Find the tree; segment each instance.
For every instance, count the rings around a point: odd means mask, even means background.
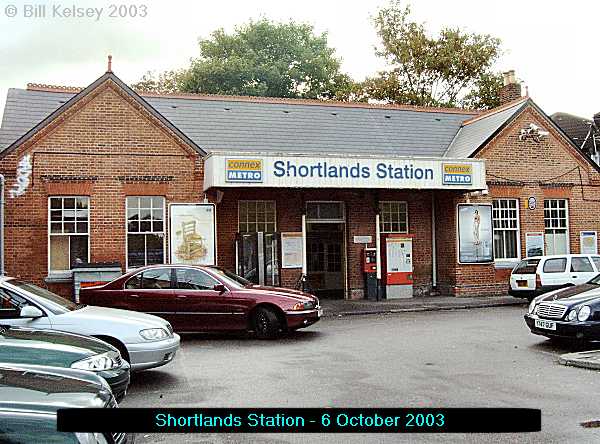
[[[239,26],[230,34],[221,29],[214,31],[209,38],[199,40],[200,57],[193,60],[189,68],[179,72],[167,72],[157,79],[151,74],[147,75],[135,86],[158,92],[175,90],[184,92],[295,98],[334,98],[340,89],[348,91],[352,82],[348,76],[340,72],[340,60],[334,56],[335,51],[327,45],[327,32],[316,36],[312,25],[295,23],[275,23],[265,19]]]
[[[408,104],[424,106],[474,106],[478,108],[489,108],[498,105],[498,76],[491,69],[500,54],[500,40],[491,36],[464,32],[459,29],[443,28],[438,36],[430,37],[422,24],[410,20],[410,6],[402,7],[401,0],[392,0],[388,6],[381,9],[374,18],[374,23],[383,46],[377,50],[377,55],[384,58],[390,66],[389,70],[380,72],[374,77],[366,79],[362,86],[366,95],[373,99],[391,103]]]
[[[144,75],[140,81],[132,85],[133,89],[139,92],[150,92],[163,94],[168,93],[174,93],[180,91],[180,85],[186,73],[185,69],[177,71],[172,70],[161,73],[157,77],[153,72],[149,71]]]

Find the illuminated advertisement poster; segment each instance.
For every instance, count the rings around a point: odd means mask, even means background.
[[[581,254],[597,254],[597,231],[580,231],[580,250]]]
[[[211,204],[171,204],[169,208],[170,218],[170,263],[175,264],[210,265],[215,265],[216,256],[215,251],[215,206]]]
[[[544,232],[529,232],[525,234],[526,244],[526,257],[540,256],[544,255]]]
[[[492,217],[492,205],[460,204],[458,207],[458,214],[459,262],[467,264],[470,263],[488,263],[493,262],[493,240]]]

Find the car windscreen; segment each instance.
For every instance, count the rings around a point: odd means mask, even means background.
[[[252,285],[252,283],[244,278],[228,270],[222,268],[216,267],[211,267],[210,270],[214,273],[218,275],[224,283],[233,286],[237,288],[242,288],[247,287]]]
[[[78,305],[46,289],[42,288],[30,283],[14,279],[7,282],[13,286],[26,292],[37,296],[36,301],[54,314],[58,314],[79,309]]]
[[[523,259],[514,269],[512,274],[535,274],[538,265],[541,259]]]
[[[36,444],[40,443],[55,444],[77,444],[81,442],[92,442],[87,440],[83,441],[78,440],[76,434],[72,432],[60,432],[56,431],[56,416],[41,414],[25,414],[16,412],[12,413],[7,413],[0,413],[0,442],[8,444]]]

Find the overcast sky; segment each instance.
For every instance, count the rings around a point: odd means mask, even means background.
[[[250,0],[188,1],[128,0],[90,1],[0,0],[0,107],[3,111],[7,89],[11,87],[24,88],[28,82],[75,86],[86,86],[106,71],[106,55],[113,54],[113,71],[127,83],[134,83],[148,70],[160,71],[185,66],[197,53],[197,39],[220,27],[230,30],[237,24],[263,16],[278,21],[296,20],[313,24],[317,32],[328,31],[330,44],[341,58],[343,70],[358,80],[384,67],[374,54],[374,46],[379,43],[370,18],[385,1],[351,0]],[[491,34],[501,39],[504,52],[497,66],[497,70],[515,69],[518,78],[528,84],[530,96],[549,114],[559,111],[590,117],[600,110],[600,89],[598,85],[598,63],[597,33],[600,2],[583,0],[551,1],[412,0],[413,17],[434,32],[445,26],[460,27],[466,31]],[[60,15],[71,5],[102,8],[100,18],[83,18],[53,17],[55,11]],[[138,13],[147,17],[110,18],[112,3],[138,6]],[[46,5],[45,17],[24,17],[24,5]]]

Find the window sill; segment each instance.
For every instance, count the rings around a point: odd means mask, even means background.
[[[73,278],[71,270],[66,272],[54,272],[47,274],[49,275],[44,278],[45,283],[71,283],[73,282]]]
[[[500,269],[511,269],[515,267],[520,261],[520,259],[512,259],[508,260],[498,260],[494,262],[494,264],[495,268]]]

